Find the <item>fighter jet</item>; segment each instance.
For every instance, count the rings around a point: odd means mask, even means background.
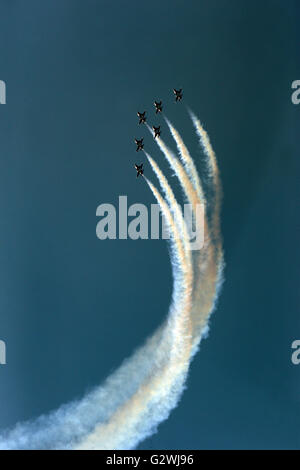
[[[144,113],[137,112],[137,113],[139,120],[139,124],[147,122],[146,121],[146,117],[145,115],[146,111],[142,112]]]
[[[156,109],[156,115],[158,112],[162,112],[162,101],[159,102],[155,101],[154,100],[154,105]]]
[[[153,126],[152,128],[154,132],[154,140],[156,137],[160,137],[161,132],[160,130],[160,126],[157,127]]]
[[[176,102],[179,101],[181,101],[183,95],[182,90],[183,89],[175,90],[177,89],[173,89],[174,95],[175,93],[175,98]]]
[[[143,150],[144,145],[143,142],[143,138],[139,139],[141,140],[135,139],[135,142],[137,146],[136,151]]]
[[[140,174],[142,176],[144,171],[143,168],[143,163],[142,163],[139,165],[135,164],[134,166],[137,172],[137,178]]]

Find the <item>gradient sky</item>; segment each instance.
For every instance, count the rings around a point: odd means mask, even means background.
[[[200,170],[202,157],[184,105],[189,105],[205,124],[217,154],[224,188],[222,219],[226,263],[225,282],[216,313],[212,317],[210,334],[192,364],[187,388],[180,403],[156,434],[139,445],[141,449],[300,448],[300,367],[291,363],[291,342],[300,337],[299,292],[299,131],[300,107],[291,103],[291,81],[300,80],[299,33],[300,8],[297,0],[243,0],[151,1],[39,0],[0,1],[0,78],[7,84],[7,104],[0,107],[0,338],[7,343],[7,365],[0,367],[0,430],[36,417],[78,397],[104,379],[158,326],[166,315],[173,285],[167,245],[163,240],[99,240],[96,236],[96,207],[103,202],[117,204],[119,195],[128,195],[128,203],[155,203],[144,181],[136,178],[133,166],[137,158],[133,138],[145,136],[145,146],[167,172],[177,191],[179,187],[145,129],[137,125],[136,110],[147,110],[150,124],[160,123],[166,137],[166,124],[153,113],[153,99],[162,99],[167,116],[181,132]],[[175,105],[171,88],[184,87],[184,102]],[[155,181],[146,162],[145,173]]]

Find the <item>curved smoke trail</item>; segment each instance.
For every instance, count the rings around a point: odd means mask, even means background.
[[[220,213],[222,194],[222,190],[219,171],[216,156],[211,144],[208,134],[205,130],[200,121],[190,109],[188,110],[200,142],[203,151],[206,156],[206,160],[209,177],[211,181],[211,188],[214,192],[214,198],[212,202],[213,209],[212,216],[212,234],[214,237],[214,241],[217,247],[217,251],[216,255],[219,257],[219,261],[221,265],[223,256],[222,247],[222,241],[220,233]]]
[[[198,173],[195,165],[190,155],[188,150],[183,141],[178,131],[174,127],[169,120],[165,117],[166,122],[175,141],[178,149],[181,160],[192,183],[197,193],[198,197],[202,203],[205,203],[205,200],[202,187],[201,186]]]
[[[186,225],[183,216],[181,208],[177,202],[173,191],[168,183],[166,178],[160,169],[158,165],[148,153],[144,152],[149,162],[159,181],[170,209],[174,212],[174,219],[179,229],[179,237],[181,238],[184,245],[185,254],[187,259],[190,260],[190,254],[189,237]]]
[[[149,180],[145,179],[160,207],[170,232],[171,258],[174,282],[172,300],[168,315],[162,326],[128,359],[102,385],[86,395],[83,399],[64,406],[47,416],[43,416],[32,422],[17,425],[13,430],[7,431],[0,435],[0,449],[130,449],[135,447],[146,437],[154,432],[160,422],[167,418],[170,412],[177,404],[183,391],[192,356],[196,351],[202,337],[207,332],[209,317],[214,308],[221,280],[223,262],[222,245],[220,234],[220,212],[221,190],[217,162],[207,135],[195,115],[190,114],[207,158],[207,164],[210,171],[210,183],[214,192],[214,200],[209,202],[212,209],[211,221],[205,212],[204,223],[204,246],[198,253],[190,250],[188,231],[183,217],[172,190],[156,162],[147,154],[147,158],[158,179],[165,197],[165,200],[156,188]],[[198,203],[206,203],[200,179],[193,161],[181,137],[174,127],[167,121],[170,131],[176,142],[181,161],[171,152],[160,138],[156,141],[179,180],[185,196],[195,212]]]
[[[171,409],[175,407],[185,380],[189,363],[188,359],[191,346],[191,329],[189,313],[191,308],[192,276],[191,264],[186,259],[183,245],[178,228],[174,222],[171,211],[168,206],[152,183],[146,179],[148,184],[159,204],[171,232],[171,245],[174,280],[173,299],[163,334],[164,345],[162,350],[158,351],[159,361],[159,367],[154,367],[136,392],[123,406],[119,407],[107,423],[101,423],[96,428],[76,449],[121,449],[132,448],[141,440],[153,433],[162,418],[166,420]],[[167,344],[167,352],[165,348]]]
[[[177,177],[179,181],[186,199],[190,204],[194,209],[199,201],[196,192],[194,188],[192,183],[189,178],[188,175],[183,166],[173,153],[167,146],[160,137],[156,139],[157,145],[163,153],[170,166],[174,172]],[[153,132],[148,124],[146,125],[150,133],[154,136]]]

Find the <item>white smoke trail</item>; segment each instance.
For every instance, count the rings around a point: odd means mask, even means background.
[[[197,194],[182,164],[178,160],[171,150],[167,147],[163,140],[160,137],[155,139],[156,142],[162,152],[173,170],[179,181],[186,198],[193,208],[195,209],[199,201]],[[149,125],[146,124],[149,131],[153,136],[154,134]]]
[[[222,266],[222,249],[219,226],[219,208],[215,200],[214,215],[214,223],[206,230],[204,246],[200,253],[193,254],[196,262],[192,265],[186,226],[172,190],[162,172],[152,158],[147,155],[150,163],[158,178],[166,198],[166,202],[151,182],[145,179],[160,206],[170,230],[171,255],[174,283],[172,300],[168,316],[163,324],[144,345],[100,386],[78,401],[62,407],[58,410],[33,422],[18,425],[0,436],[0,449],[130,449],[135,447],[146,437],[155,431],[158,424],[169,416],[170,411],[177,405],[183,390],[191,359],[207,329],[208,319],[215,306]],[[185,153],[183,140],[173,127],[179,151],[184,155],[184,167],[160,139],[156,140],[177,176],[187,199],[194,209],[201,200],[202,194],[201,183],[191,162],[191,157]],[[217,166],[212,165],[212,183],[215,193],[219,194],[219,176],[215,177]],[[199,181],[199,188],[195,185],[195,181]],[[217,244],[212,243],[212,239],[217,240]]]
[[[216,156],[207,133],[201,124],[200,121],[190,109],[188,109],[191,118],[197,133],[203,151],[206,156],[206,161],[210,183],[210,189],[212,189],[214,196],[210,198],[210,204],[212,208],[212,223],[208,224],[207,216],[205,220],[205,248],[198,256],[197,265],[195,272],[196,284],[201,285],[202,289],[195,289],[192,317],[196,319],[194,326],[194,339],[193,354],[197,351],[201,339],[208,330],[208,323],[210,315],[214,311],[219,294],[223,281],[224,260],[223,258],[222,239],[220,231],[220,210],[222,194],[222,190],[218,166]],[[198,305],[202,305],[202,312],[198,315],[195,314]],[[207,299],[213,300],[207,304]]]
[[[107,423],[100,424],[88,438],[79,444],[76,449],[122,449],[136,446],[139,441],[152,434],[158,424],[162,419],[166,419],[172,409],[177,403],[182,392],[189,364],[188,359],[191,347],[191,330],[189,313],[191,308],[192,271],[190,261],[186,260],[183,244],[178,232],[178,228],[174,222],[170,209],[160,195],[156,188],[146,179],[149,186],[157,200],[165,217],[172,235],[171,240],[173,270],[174,276],[174,296],[164,332],[164,342],[168,345],[168,349],[163,348],[159,352],[160,366],[151,373],[133,396],[117,410]]]
[[[198,197],[202,203],[205,203],[205,200],[202,187],[201,186],[198,173],[194,163],[187,148],[184,143],[178,131],[174,127],[169,120],[165,117],[166,122],[175,141],[182,161],[189,177],[194,186],[197,193]]]
[[[158,165],[146,151],[145,154],[149,162],[159,181],[167,201],[170,209],[174,212],[174,220],[178,227],[179,231],[179,235],[182,239],[187,260],[190,260],[190,247],[187,241],[189,238],[185,221],[184,222],[182,211],[169,184],[168,183],[166,178],[160,169]]]
[[[183,317],[183,312],[190,310],[192,281],[192,271],[190,262],[186,258],[186,253],[178,229],[174,223],[171,212],[152,184],[148,182],[161,207],[173,235],[171,239],[173,246],[174,288],[173,305],[170,310],[170,314],[165,326],[153,340],[149,342],[149,346],[143,349],[127,364],[119,371],[101,388],[88,395],[83,401],[64,408],[49,417],[42,418],[36,423],[19,427],[8,436],[2,448],[52,448],[53,444],[58,448],[65,448],[77,442],[82,435],[88,434],[89,438],[81,444],[75,445],[76,448],[125,448],[137,445],[138,441],[153,432],[153,428],[163,417],[167,417],[171,409],[175,406],[180,395],[181,385],[185,380],[188,364],[184,354],[184,343],[189,340],[191,333],[185,333],[188,317]],[[144,409],[145,418],[151,408],[160,409],[159,415],[151,421],[138,419],[139,432],[137,433],[134,426],[134,419],[135,415],[130,407],[130,401],[135,408],[141,401]],[[143,373],[143,385],[135,390],[135,394],[128,400],[129,396],[133,389],[131,382],[135,374],[139,375]],[[109,419],[109,426],[102,425],[92,433],[90,431],[93,424]],[[127,404],[124,411],[121,400],[117,400],[121,389]],[[170,398],[167,405],[165,400],[161,399],[165,397],[167,384],[169,388]],[[141,396],[141,390],[146,387],[147,380],[150,382],[145,391],[147,397]],[[121,387],[124,383],[130,388],[126,395]],[[130,437],[129,427],[130,416],[132,416],[132,436]],[[164,387],[159,387],[160,377],[164,377]],[[158,390],[156,399],[153,398],[156,381]],[[117,428],[119,432],[115,434],[115,422],[118,416]],[[151,373],[146,374],[145,367],[147,363]],[[93,416],[93,411],[97,410],[97,414]],[[142,432],[142,420],[145,424]],[[123,423],[124,431],[120,432]],[[148,403],[147,396],[151,398]],[[113,420],[110,415],[115,415]]]
[[[192,111],[188,108],[189,113],[197,133],[199,137],[201,146],[204,152],[207,157],[207,162],[211,178],[213,178],[215,182],[218,177],[219,179],[219,173],[216,156],[211,144],[208,134],[205,130],[200,121]]]
[[[221,266],[219,276],[219,281],[221,285],[222,271],[224,266],[222,244],[222,239],[220,233],[220,212],[222,196],[222,189],[216,156],[210,141],[208,134],[195,114],[188,108],[188,110],[200,142],[203,151],[206,156],[206,160],[209,176],[211,180],[211,186],[214,191],[214,199],[212,203],[213,208],[212,221],[213,228],[212,229],[213,240],[216,246],[217,264]]]
[[[207,218],[207,213],[204,217],[204,245],[200,252],[194,253],[194,274],[195,282],[193,300],[193,305],[191,316],[193,327],[193,342],[192,355],[197,351],[201,338],[208,333],[208,323],[210,315],[215,308],[217,296],[222,283],[223,265],[223,255],[219,224],[221,192],[221,187],[216,158],[207,134],[203,127],[199,128],[200,122],[193,113],[189,110],[191,116],[198,136],[200,131],[203,137],[200,141],[201,146],[205,145],[205,153],[207,156],[207,165],[209,169],[209,174],[211,178],[211,186],[215,194],[215,199],[210,203],[213,207],[213,223],[211,228]],[[197,204],[206,203],[201,182],[194,163],[179,133],[169,121],[165,118],[178,149],[184,168],[165,144],[161,138],[155,139],[159,147],[164,154],[179,180],[187,198],[195,210]],[[148,130],[154,135],[149,125]]]

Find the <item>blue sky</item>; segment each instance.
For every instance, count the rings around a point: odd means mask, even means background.
[[[291,363],[291,342],[300,337],[299,301],[298,297],[299,261],[298,187],[299,153],[298,127],[300,107],[291,103],[291,81],[300,79],[298,9],[295,1],[208,1],[122,2],[65,0],[0,2],[0,7],[0,78],[7,84],[7,105],[0,105],[0,206],[1,216],[0,261],[0,338],[7,343],[7,365],[0,367],[1,429],[12,426],[19,421],[32,419],[78,397],[103,380],[161,323],[168,309],[172,286],[167,244],[161,240],[123,240],[101,241],[96,237],[96,207],[103,202],[117,204],[119,195],[127,195],[129,204],[140,202],[149,205],[155,201],[143,181],[136,180],[133,167],[136,157],[134,138],[142,136],[135,111],[147,109],[150,123],[160,122],[168,143],[167,126],[154,115],[152,100],[162,98],[166,114],[182,132],[200,170],[202,158],[184,104],[188,105],[199,115],[210,135],[220,163],[224,193],[222,220],[226,263],[225,282],[216,313],[211,320],[211,332],[192,364],[187,387],[179,406],[159,428],[158,433],[141,444],[141,448],[299,448],[300,368]],[[184,102],[176,106],[173,101],[172,88],[184,87]],[[144,146],[157,158],[161,158],[147,133]],[[144,172],[155,181],[147,163]]]

